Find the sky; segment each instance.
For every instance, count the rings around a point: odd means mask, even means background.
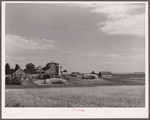
[[[90,3],[86,2],[82,3],[78,2],[79,3],[47,3],[43,4],[39,3],[6,3],[5,22],[5,62],[10,64],[11,68],[15,68],[15,64],[19,64],[22,69],[25,69],[26,64],[33,63],[36,67],[40,66],[44,67],[47,63],[53,61],[57,62],[61,64],[63,70],[65,69],[69,72],[82,72],[84,73],[93,71],[97,72],[102,71],[110,71],[113,73],[145,72],[145,3],[115,3],[111,3],[107,2],[103,3],[99,2],[95,3]]]

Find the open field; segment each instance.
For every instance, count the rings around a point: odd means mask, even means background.
[[[5,94],[5,106],[8,107],[144,107],[145,105],[145,87],[143,86],[99,86],[97,87],[82,87],[62,88],[53,88],[47,89],[49,88],[37,89],[6,89]]]
[[[5,89],[18,89],[31,88],[29,89],[36,88],[47,88],[64,87],[84,87],[82,86],[86,87],[99,86],[112,86],[129,85],[145,85],[145,75],[128,74],[114,74],[112,77],[112,79],[106,79],[102,78],[96,79],[82,79],[74,77],[71,77],[70,74],[65,74],[65,78],[67,82],[64,84],[45,85],[43,84],[44,82],[44,80],[42,80],[34,78],[32,81],[32,83],[28,80],[24,80],[22,84],[23,85],[6,85]],[[34,76],[36,76],[35,74]],[[35,84],[32,84],[33,83]]]
[[[140,75],[126,74],[120,75],[117,74],[112,76],[112,79],[105,79],[101,78],[97,79],[82,79],[74,77],[69,76],[71,75],[66,75],[65,79],[68,81],[64,84],[57,84],[43,85],[44,80],[36,79],[37,78],[32,79],[33,84],[28,80],[23,81],[23,85],[6,85],[5,95],[5,106],[8,107],[144,107],[145,105],[145,77],[144,75]]]

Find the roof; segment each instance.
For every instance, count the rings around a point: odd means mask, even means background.
[[[53,64],[57,65],[61,65],[58,63],[52,62],[47,64],[49,64],[49,65]]]
[[[43,68],[44,71],[48,70],[51,66],[47,66]]]
[[[101,73],[103,75],[109,75],[113,74],[109,71],[102,71],[98,72]]]
[[[15,73],[25,73],[20,67]]]
[[[43,69],[41,68],[43,67],[39,66],[35,69],[37,70],[38,69]]]
[[[97,75],[93,74],[84,74],[84,76],[96,76],[97,78]]]
[[[56,64],[52,64],[50,65],[45,67],[44,70],[45,71],[49,70],[52,66],[56,66]]]
[[[94,74],[84,74],[84,76],[83,74],[84,78],[90,78],[88,77],[92,78],[90,77],[98,78],[98,76]]]

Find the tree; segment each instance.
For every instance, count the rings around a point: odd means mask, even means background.
[[[24,69],[25,74],[26,73],[30,73],[31,72],[27,69]]]
[[[75,74],[75,72],[70,73],[73,74]]]
[[[76,72],[76,74],[81,74],[78,72]]]
[[[51,63],[47,63],[45,67],[47,67],[51,65],[52,63],[57,64],[59,64],[53,61],[49,62]]]
[[[16,63],[15,72],[19,69],[19,65],[17,64]]]
[[[12,74],[16,71],[14,69],[10,69],[10,74]]]
[[[63,70],[63,72],[67,72],[67,70]]]
[[[33,63],[28,63],[26,66],[26,67],[25,71],[31,74],[33,74],[35,71],[35,67]]]
[[[92,70],[91,74],[95,74],[94,70],[93,72]]]
[[[5,75],[10,74],[10,66],[8,62],[5,66],[5,74],[7,74]]]
[[[41,68],[44,70],[48,70],[50,68],[51,64],[59,64],[53,61],[51,61],[51,62],[46,64],[45,67]]]

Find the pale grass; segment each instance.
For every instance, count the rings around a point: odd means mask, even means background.
[[[6,95],[6,102],[5,106],[10,107],[24,107],[22,106],[29,107],[144,107],[145,105],[145,87],[143,86],[101,86],[97,87],[84,87],[64,88],[52,88],[32,89],[28,89],[14,90],[6,89],[5,93]],[[17,106],[14,105],[18,104],[17,105]]]

